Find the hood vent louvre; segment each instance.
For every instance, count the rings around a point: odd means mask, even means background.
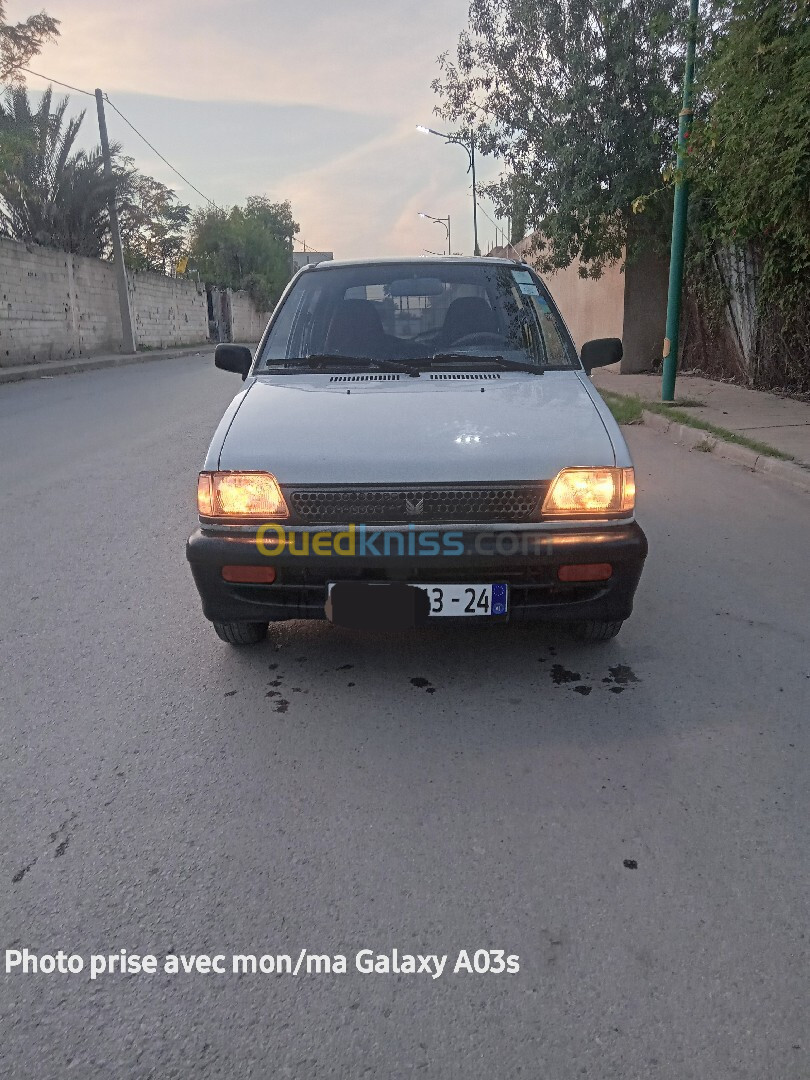
[[[399,374],[359,374],[355,375],[334,375],[330,377],[330,383],[348,383],[371,382],[386,382],[399,381],[400,377]]]
[[[466,381],[496,380],[501,378],[500,373],[489,373],[485,372],[479,373],[449,372],[444,373],[431,373],[430,378],[433,381],[461,380]]]

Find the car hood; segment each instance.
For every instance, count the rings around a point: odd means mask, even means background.
[[[565,466],[613,466],[616,462],[614,447],[596,404],[576,371],[538,374],[519,373],[426,373],[417,379],[404,375],[343,375],[260,376],[246,389],[212,444],[206,467],[227,470],[268,470],[284,484],[409,483],[498,481],[503,482],[548,479]]]

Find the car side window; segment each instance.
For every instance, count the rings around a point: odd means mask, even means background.
[[[316,284],[309,288],[302,288],[300,281],[285,300],[272,327],[270,336],[263,354],[263,362],[278,361],[307,354],[323,291],[321,287]]]

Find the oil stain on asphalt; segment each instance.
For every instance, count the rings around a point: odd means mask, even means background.
[[[581,679],[581,673],[567,670],[562,664],[554,663],[551,669],[551,678],[555,685],[560,685],[566,683],[574,682],[579,683]]]
[[[628,665],[618,665],[608,669],[610,676],[617,685],[626,686],[632,683],[637,683],[641,681]]]
[[[593,689],[592,676],[585,675],[584,679],[582,673],[570,670],[560,663],[554,663],[549,670],[549,675],[555,686],[562,686],[570,684],[577,684],[571,687],[573,691],[583,696],[591,695]],[[642,681],[634,672],[629,665],[620,664],[608,668],[608,675],[602,678],[601,682],[605,689],[614,694],[621,694],[626,689]],[[545,662],[545,658],[540,657],[540,662]]]
[[[412,685],[418,688],[423,689],[429,694],[434,694],[436,689],[430,682],[429,680],[423,677],[412,677],[410,681]]]

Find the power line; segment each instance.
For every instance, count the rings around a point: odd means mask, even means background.
[[[109,98],[105,93],[103,98],[123,120],[130,128],[156,155],[161,160],[194,191],[212,206],[216,206],[215,202],[203,193],[164,157],[154,146],[126,117]]]
[[[20,70],[40,78],[44,80],[85,95],[91,97],[95,96],[93,93],[70,85],[55,79],[48,77],[24,67],[21,67]]]
[[[139,138],[186,184],[211,206],[218,209],[217,204],[202,192],[193,184],[160,153],[148,139],[137,129],[109,98],[105,92],[104,99]],[[20,70],[44,80],[89,97],[94,98],[94,93],[71,85],[21,66]],[[309,250],[323,250],[314,248],[302,239],[293,236],[293,241],[300,244],[305,252]]]
[[[212,206],[217,205],[204,194],[164,157],[128,119],[109,98],[105,93],[104,99],[142,141],[179,177],[194,191]],[[34,71],[22,66],[22,71],[86,96],[95,97],[95,94]]]

